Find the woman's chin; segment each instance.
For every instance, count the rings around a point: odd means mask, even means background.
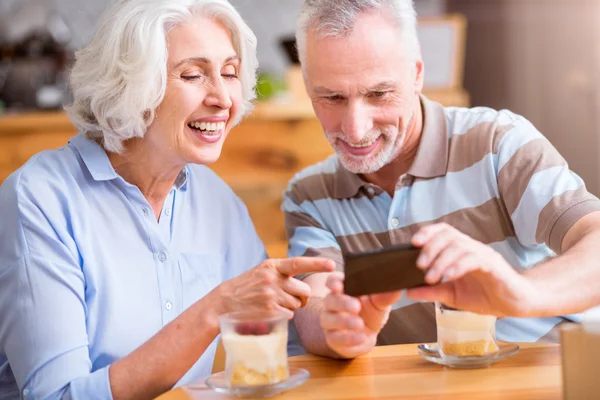
[[[187,158],[190,163],[203,165],[207,165],[215,163],[220,157],[221,153],[221,148],[217,149],[200,149],[195,151],[191,154]]]

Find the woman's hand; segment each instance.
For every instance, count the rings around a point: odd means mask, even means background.
[[[259,265],[239,276],[223,283],[215,289],[220,299],[220,314],[244,310],[281,310],[291,319],[295,309],[302,307],[306,304],[311,293],[310,286],[293,277],[300,274],[326,272],[332,272],[335,268],[334,262],[328,259],[308,257],[300,257],[285,259],[267,259]]]

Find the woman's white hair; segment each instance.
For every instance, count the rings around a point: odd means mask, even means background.
[[[226,0],[113,0],[101,17],[97,29],[90,42],[77,52],[70,83],[74,100],[72,104],[65,109],[75,125],[90,137],[100,140],[107,151],[122,152],[123,141],[136,137],[143,137],[149,124],[154,120],[155,110],[164,98],[167,81],[167,35],[170,30],[196,15],[203,15],[221,22],[230,32],[235,51],[241,59],[240,78],[244,103],[235,123],[252,110],[252,102],[255,98],[256,72],[258,65],[256,54],[256,37],[231,4]]]
[[[351,33],[358,17],[364,13],[372,13],[381,10],[387,11],[389,16],[399,29],[399,38],[403,40],[410,57],[416,59],[420,51],[416,27],[417,23],[417,18],[414,5],[412,0],[305,0],[301,9],[296,28],[296,40],[300,61],[304,60],[306,48],[306,37],[309,31],[319,38],[330,37],[345,37]]]

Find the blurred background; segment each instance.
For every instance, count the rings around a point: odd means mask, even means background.
[[[487,106],[499,109],[505,108],[525,116],[556,146],[577,173],[585,180],[591,192],[600,196],[600,112],[600,0],[416,0],[420,36],[426,68],[426,96],[449,106]],[[213,167],[247,203],[258,230],[272,256],[285,256],[285,238],[279,205],[281,193],[290,177],[301,168],[325,158],[331,153],[304,93],[300,74],[287,40],[293,36],[295,22],[302,0],[230,0],[257,35],[260,66],[259,101],[255,113],[232,132],[220,160]],[[0,182],[37,151],[63,145],[76,132],[61,110],[62,104],[69,101],[67,82],[74,51],[88,40],[107,0],[0,0]]]

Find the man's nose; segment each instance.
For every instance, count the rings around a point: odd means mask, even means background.
[[[373,123],[366,106],[359,101],[350,101],[348,103],[346,112],[343,119],[341,129],[346,137],[348,142],[353,143],[360,143],[364,138],[373,128]]]

